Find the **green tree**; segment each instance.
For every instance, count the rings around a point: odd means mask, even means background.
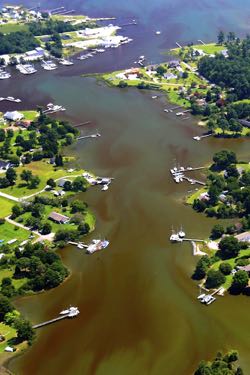
[[[12,304],[11,303],[8,298],[0,294],[0,321],[3,321],[6,314],[14,310],[14,308]]]
[[[236,272],[233,278],[232,284],[230,290],[230,292],[234,294],[238,294],[242,292],[248,284],[249,277],[247,272],[243,270],[240,270]]]
[[[239,253],[240,249],[240,244],[236,237],[230,236],[226,236],[220,241],[219,246],[219,250],[220,248],[222,258],[224,258],[224,259],[236,257]]]
[[[223,31],[219,31],[217,38],[219,46],[220,45],[222,45],[224,43],[225,39],[225,35]]]
[[[38,176],[32,176],[30,180],[29,186],[31,189],[35,189],[40,183],[41,180],[40,179]]]
[[[20,342],[26,341],[27,340],[29,344],[31,344],[35,336],[35,333],[30,322],[22,318],[15,320],[15,327],[17,331],[17,337]]]
[[[6,177],[9,182],[10,185],[14,185],[17,178],[17,174],[15,170],[15,169],[10,167],[6,172]]]
[[[20,319],[20,314],[17,310],[13,310],[13,311],[6,313],[4,319],[4,323],[8,325],[13,326],[15,322],[19,317]]]
[[[29,182],[31,180],[32,176],[32,172],[29,170],[25,170],[25,169],[21,172],[20,176],[21,180],[26,181],[24,182]]]
[[[230,263],[224,262],[222,262],[219,267],[219,270],[225,275],[230,275],[232,271],[232,265],[231,267]]]
[[[41,231],[43,235],[47,235],[47,234],[51,233],[52,229],[52,227],[50,223],[46,222],[47,223],[44,223],[41,229]]]
[[[224,228],[223,226],[219,224],[215,224],[212,229],[211,232],[211,238],[214,239],[219,239],[224,233]]]
[[[55,183],[54,179],[51,178],[47,180],[47,185],[51,187],[51,188],[55,188],[56,186],[56,181]]]
[[[214,270],[212,269],[208,271],[207,276],[206,283],[206,287],[210,289],[211,288],[215,288],[223,284],[226,280],[225,275],[220,271],[218,270]]]
[[[214,163],[214,167],[219,170],[223,170],[227,168],[229,165],[233,164],[237,164],[237,159],[235,154],[233,151],[223,150],[214,154],[213,159]]]

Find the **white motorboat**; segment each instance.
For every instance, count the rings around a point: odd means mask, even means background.
[[[186,235],[181,226],[181,230],[178,232],[178,236],[181,238],[184,238]]]
[[[6,79],[7,79],[11,77],[10,73],[8,73],[3,71],[1,72],[0,73],[0,79],[3,79],[1,80]]]
[[[104,249],[109,245],[109,241],[105,240],[96,240],[94,239],[91,244],[87,247],[87,253],[91,254],[97,251]]]
[[[53,62],[51,60],[47,61],[43,60],[41,65],[45,70],[49,70],[49,71],[57,69],[57,65]]]
[[[69,314],[69,309],[64,309],[66,310],[62,310],[60,313],[60,315],[65,315]]]
[[[60,59],[59,62],[59,64],[66,66],[70,66],[74,64],[73,62],[65,59]]]
[[[156,35],[160,35],[161,33],[161,31],[156,31],[155,33]]]
[[[104,184],[101,190],[103,191],[107,191],[109,187],[108,187],[107,183],[105,186]]]

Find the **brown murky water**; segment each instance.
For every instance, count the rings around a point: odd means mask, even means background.
[[[60,252],[73,274],[61,287],[47,293],[21,299],[16,303],[23,313],[35,323],[54,317],[69,304],[78,306],[81,313],[76,319],[63,321],[39,330],[37,341],[24,355],[13,360],[8,366],[17,374],[56,375],[94,374],[99,375],[115,374],[124,375],[144,374],[157,375],[189,375],[201,359],[210,357],[221,349],[237,348],[240,352],[243,368],[250,370],[250,335],[246,333],[249,320],[249,300],[245,297],[231,297],[219,298],[213,305],[206,307],[196,302],[197,288],[190,278],[195,261],[189,244],[173,246],[168,241],[171,228],[183,225],[187,234],[194,237],[207,236],[214,221],[197,214],[190,208],[182,204],[182,197],[191,187],[185,184],[177,185],[170,178],[169,170],[175,158],[183,165],[199,166],[209,162],[214,152],[225,147],[237,151],[242,159],[249,156],[249,144],[247,140],[228,141],[209,139],[195,143],[191,137],[200,132],[192,121],[181,121],[172,114],[163,113],[163,104],[152,100],[149,93],[111,89],[97,83],[92,79],[47,76],[24,80],[22,93],[33,93],[28,105],[37,104],[39,98],[53,99],[68,108],[68,117],[76,122],[90,120],[95,123],[84,129],[85,134],[97,128],[103,136],[99,139],[78,143],[73,149],[78,158],[78,164],[100,175],[108,175],[116,178],[107,193],[94,187],[80,197],[87,202],[97,215],[97,227],[93,237],[105,237],[110,240],[110,245],[105,251],[89,256],[70,246]],[[32,90],[35,79],[36,91]]]

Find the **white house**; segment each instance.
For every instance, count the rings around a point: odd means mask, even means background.
[[[19,121],[24,118],[24,115],[21,113],[17,111],[15,111],[9,112],[9,111],[4,114],[4,119],[11,121]]]

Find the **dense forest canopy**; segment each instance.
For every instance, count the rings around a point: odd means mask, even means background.
[[[211,82],[223,87],[232,89],[238,99],[242,99],[249,98],[250,94],[250,36],[248,36],[243,41],[235,40],[227,44],[228,53],[228,57],[225,57],[221,54],[216,54],[215,57],[207,56],[203,57],[199,62],[198,67],[199,73]]]
[[[80,23],[81,24],[73,25],[72,23],[59,20],[56,20],[50,19],[46,21],[37,22],[33,22],[29,24],[29,29],[32,34],[37,36],[48,35],[52,35],[58,33],[69,32],[74,31],[88,27],[95,27],[96,23],[92,21],[88,22],[84,22],[84,24]]]
[[[2,54],[23,53],[27,51],[32,50],[40,45],[40,44],[36,38],[30,32],[26,32],[22,31],[23,32],[15,32],[8,34],[4,35],[3,33],[0,33],[0,54]]]

